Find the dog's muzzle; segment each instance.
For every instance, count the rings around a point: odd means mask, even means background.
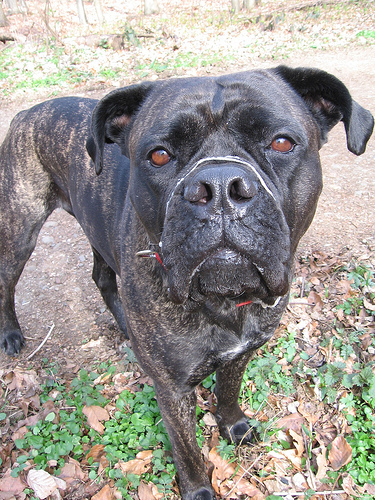
[[[289,231],[283,213],[267,179],[247,160],[234,156],[204,157],[196,162],[177,181],[167,200],[163,231],[158,250],[167,275],[169,295],[174,302],[183,303],[190,297],[202,300],[206,297],[238,298],[246,296],[248,300],[258,299],[269,305],[273,305],[279,296],[287,292],[290,251],[289,242]],[[160,257],[155,251],[148,256]]]
[[[203,158],[194,163],[187,173],[181,178],[177,182],[167,201],[165,217],[167,217],[170,204],[172,199],[182,186],[184,186],[184,198],[192,203],[196,203],[206,205],[208,210],[214,213],[224,212],[228,209],[233,210],[239,210],[241,204],[242,206],[256,196],[258,191],[258,186],[262,189],[276,202],[275,196],[272,191],[256,168],[248,161],[242,158],[235,156],[220,156],[218,157],[209,157]]]

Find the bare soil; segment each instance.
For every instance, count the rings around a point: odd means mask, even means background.
[[[7,358],[3,355],[0,361],[0,368],[13,369],[16,365],[37,367],[45,360],[58,363],[66,377],[73,376],[80,368],[98,361],[110,359],[115,363],[121,359],[120,347],[122,340],[119,331],[111,315],[105,306],[91,278],[92,262],[90,247],[78,223],[61,209],[52,214],[41,231],[36,248],[24,270],[16,290],[16,305],[18,317],[27,341],[21,354],[14,358]],[[344,127],[340,124],[331,132],[328,144],[323,147],[321,154],[324,176],[324,188],[314,222],[300,244],[299,255],[305,255],[317,250],[332,255],[344,254],[348,260],[353,257],[375,263],[375,236],[374,231],[375,209],[375,136],[371,138],[366,153],[360,157],[356,157],[347,151]],[[375,114],[375,46],[326,52],[320,51],[290,59],[287,63],[293,66],[315,66],[328,71],[342,79],[358,102]],[[11,119],[17,112],[30,105],[23,102],[13,102],[1,105],[0,140],[4,137]],[[50,338],[36,355],[27,359],[47,335],[54,324]],[[112,89],[105,89],[84,92],[88,96],[100,97]],[[247,69],[236,66],[229,70]],[[263,62],[262,67],[271,66]]]

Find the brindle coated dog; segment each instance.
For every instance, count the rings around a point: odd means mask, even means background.
[[[336,77],[315,69],[278,67],[270,70],[252,71],[217,77],[176,79],[143,83],[114,91],[99,101],[72,97],[48,101],[16,115],[0,151],[0,345],[8,355],[18,354],[24,341],[15,313],[14,290],[20,275],[33,250],[42,225],[55,208],[62,207],[79,221],[95,252],[93,277],[122,331],[127,331],[139,363],[154,382],[159,406],[171,441],[184,500],[203,500],[215,498],[195,436],[196,385],[216,370],[217,419],[222,436],[237,443],[248,441],[249,425],[238,403],[242,376],[252,352],[270,339],[287,304],[297,244],[313,218],[322,185],[319,151],[330,129],[341,120],[346,128],[348,149],[358,156],[363,153],[373,128],[373,116],[354,101],[345,86]],[[116,275],[120,283],[118,293]]]

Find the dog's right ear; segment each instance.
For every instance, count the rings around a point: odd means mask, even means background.
[[[129,128],[130,123],[149,93],[151,89],[155,84],[151,82],[147,82],[113,91],[103,98],[99,102],[94,109],[91,122],[91,136],[87,139],[86,148],[95,165],[95,170],[98,175],[101,173],[103,164],[103,155],[105,143],[117,143],[123,149],[125,141],[124,136]]]

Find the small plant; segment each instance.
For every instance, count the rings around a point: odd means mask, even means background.
[[[106,468],[106,474],[116,481],[116,485],[124,498],[131,498],[127,491],[137,488],[142,478],[155,484],[168,496],[171,491],[175,470],[172,458],[170,442],[156,402],[154,389],[146,384],[142,389],[134,394],[125,390],[117,398],[115,415],[107,421],[102,435],[88,426],[86,417],[83,412],[84,406],[96,405],[103,406],[109,402],[102,394],[103,386],[93,383],[100,374],[94,371],[80,370],[78,377],[71,382],[69,389],[52,379],[42,387],[41,401],[46,402],[52,389],[57,389],[69,410],[59,409],[58,398],[55,403],[56,410],[49,413],[44,419],[29,427],[22,439],[15,439],[15,445],[21,453],[17,458],[17,464],[11,472],[14,478],[27,466],[26,461],[31,461],[37,469],[46,469],[52,459],[57,464],[53,471],[55,475],[59,475],[69,455],[78,461],[84,457],[84,450],[97,444],[103,444],[110,465]],[[152,470],[140,476],[130,473],[125,475],[118,469],[112,468],[120,461],[128,461],[134,459],[139,451],[153,449]],[[97,465],[89,458],[88,463],[91,468],[89,474],[90,479],[95,480],[97,476]],[[103,363],[99,368],[100,373],[113,374],[114,368]]]
[[[357,38],[362,37],[369,39],[375,39],[375,30],[363,30],[356,34]]]

